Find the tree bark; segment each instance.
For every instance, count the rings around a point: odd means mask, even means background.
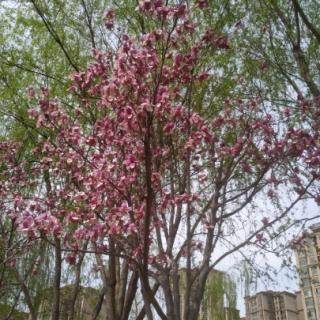
[[[121,320],[126,320],[130,317],[129,316],[131,309],[137,290],[138,286],[137,287],[138,279],[138,273],[137,271],[133,271],[129,281],[128,286],[126,292],[124,304],[122,311],[121,318]]]
[[[61,266],[62,262],[61,251],[61,244],[59,239],[55,236],[54,240],[55,244],[55,269],[53,285],[53,290],[52,311],[52,320],[59,320],[60,318],[60,295],[61,275]]]
[[[23,292],[25,299],[27,305],[30,313],[31,319],[32,320],[37,320],[37,316],[36,311],[32,302],[32,299],[28,288],[25,283],[25,279],[22,279],[19,273],[18,274],[18,270],[14,269],[14,273],[15,277],[21,286],[21,291]]]
[[[70,308],[70,319],[68,320],[74,320],[75,318],[75,307],[78,295],[80,289],[81,277],[81,269],[85,254],[84,252],[79,255],[79,259],[76,265],[76,275],[73,290],[72,294],[72,298]],[[86,244],[85,247],[86,249]]]

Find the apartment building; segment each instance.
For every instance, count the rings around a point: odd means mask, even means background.
[[[305,319],[310,320],[320,320],[320,223],[312,225],[310,228],[311,233],[307,234],[295,241],[293,247],[296,256],[297,268],[299,275],[302,300],[302,304],[304,311]]]
[[[297,305],[298,319],[301,320],[306,320],[304,308],[303,300],[301,291],[297,291],[299,292],[296,292],[297,298]]]
[[[265,291],[264,292],[260,292],[253,296],[245,297],[246,315],[245,320],[304,320],[303,313],[301,310],[301,299],[299,295],[284,291],[283,292]]]

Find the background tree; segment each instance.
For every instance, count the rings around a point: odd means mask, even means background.
[[[269,190],[269,195],[277,206],[274,218],[275,222],[286,215],[299,199],[312,195],[317,198],[317,188],[311,195],[310,183],[317,178],[317,156],[316,149],[309,148],[310,144],[317,142],[316,128],[317,106],[313,101],[301,100],[291,117],[287,121],[286,110],[280,104],[270,105],[264,94],[253,94],[258,80],[253,77],[250,86],[245,86],[238,80],[247,73],[246,64],[237,73],[239,58],[236,44],[241,44],[240,39],[234,38],[231,47],[223,33],[229,33],[240,26],[233,25],[236,15],[230,15],[232,7],[227,2],[210,7],[203,11],[199,10],[194,13],[194,21],[214,22],[221,32],[213,31],[204,24],[185,41],[179,32],[178,27],[185,31],[193,31],[193,25],[178,25],[182,21],[176,12],[168,21],[163,18],[159,20],[137,11],[132,12],[131,2],[121,3],[114,13],[109,12],[104,19],[108,27],[114,27],[109,39],[112,44],[107,46],[101,37],[92,36],[99,28],[92,10],[98,7],[94,5],[90,6],[85,1],[81,4],[83,11],[71,11],[76,13],[80,12],[87,18],[87,30],[81,37],[81,29],[77,28],[78,19],[69,19],[70,15],[66,15],[68,5],[52,1],[52,7],[42,2],[31,2],[32,6],[23,7],[24,12],[30,12],[31,19],[21,19],[21,24],[33,26],[30,21],[36,22],[37,29],[32,46],[44,43],[35,54],[34,61],[47,61],[48,69],[67,78],[63,73],[81,69],[80,65],[89,59],[85,49],[96,46],[114,49],[128,42],[117,36],[126,28],[131,36],[138,39],[137,47],[143,51],[144,45],[140,38],[140,33],[146,34],[157,28],[163,31],[167,38],[156,34],[155,51],[156,61],[160,61],[161,69],[157,65],[147,77],[151,77],[150,83],[154,91],[146,90],[145,95],[157,98],[159,87],[169,85],[170,104],[165,94],[161,104],[169,103],[170,107],[177,108],[179,103],[183,104],[189,113],[184,119],[170,119],[166,113],[156,126],[152,121],[154,114],[147,109],[141,112],[151,112],[150,139],[151,158],[156,158],[154,147],[168,148],[171,166],[167,166],[159,160],[152,162],[152,168],[163,173],[160,185],[165,186],[170,183],[168,202],[172,203],[171,214],[172,220],[166,221],[160,212],[159,219],[152,222],[161,226],[144,233],[154,233],[155,248],[148,249],[148,241],[144,240],[144,250],[154,250],[163,261],[157,262],[152,254],[151,261],[155,261],[147,274],[146,254],[135,261],[139,267],[133,271],[129,262],[123,257],[115,259],[114,254],[124,254],[139,241],[133,239],[136,235],[114,240],[110,235],[105,235],[109,250],[108,255],[101,255],[98,247],[91,248],[99,267],[104,286],[101,294],[107,296],[111,315],[124,317],[129,314],[131,305],[138,288],[137,284],[140,277],[145,307],[144,311],[151,317],[153,307],[162,318],[179,317],[179,310],[173,308],[179,298],[177,283],[173,284],[171,278],[178,279],[178,270],[185,262],[187,269],[187,280],[186,301],[194,301],[183,317],[193,319],[198,312],[206,277],[211,267],[230,253],[235,252],[243,245],[251,242],[262,243],[265,236],[252,224],[251,234],[240,243],[230,235],[253,217],[246,209],[263,189]],[[39,164],[35,184],[44,183],[37,197],[47,193],[50,199],[52,190],[65,188],[70,197],[77,189],[80,194],[83,186],[69,176],[71,170],[68,163],[61,164],[59,159],[71,159],[78,156],[80,163],[92,155],[98,144],[100,153],[105,147],[102,142],[93,140],[88,135],[92,130],[92,137],[96,136],[96,121],[110,120],[107,116],[119,111],[108,111],[115,107],[112,101],[101,110],[99,103],[103,103],[104,95],[115,95],[114,99],[123,99],[134,110],[142,103],[136,95],[128,96],[134,92],[130,83],[132,79],[140,79],[134,66],[136,62],[134,56],[127,57],[128,68],[132,68],[132,77],[128,84],[122,84],[123,92],[113,92],[113,88],[102,82],[98,71],[100,67],[110,71],[104,80],[109,81],[120,71],[116,64],[120,62],[118,56],[101,56],[96,52],[96,64],[91,65],[87,73],[79,73],[75,79],[75,85],[81,87],[74,94],[63,95],[67,83],[56,81],[59,77],[49,77],[50,73],[38,74],[37,67],[32,69],[35,79],[32,83],[45,80],[53,87],[49,95],[63,96],[59,103],[62,107],[62,115],[66,116],[65,130],[70,130],[69,137],[58,131],[60,125],[47,127],[46,120],[40,117],[37,125],[27,117],[25,100],[23,93],[18,101],[13,99],[15,95],[9,92],[7,101],[10,107],[2,108],[7,115],[20,121],[12,123],[11,133],[17,140],[28,137],[23,149],[19,148],[19,153],[26,161],[21,170],[34,174],[34,167]],[[81,242],[80,248],[60,247],[59,234],[51,234],[51,237],[43,237],[45,241],[54,244],[56,267],[54,319],[58,317],[60,277],[59,273],[64,255],[63,250],[91,252],[88,248],[82,247],[85,243]],[[12,47],[10,52],[14,54],[11,64],[5,59],[5,64],[23,71],[21,79],[27,79],[16,84],[12,79],[8,88],[26,87],[31,82],[24,64],[28,63],[27,56],[23,56],[24,69],[21,68],[16,48]],[[293,182],[299,195],[290,202],[281,204],[275,196],[273,188],[288,185]],[[61,116],[59,109],[55,103],[47,102],[46,89],[42,89],[41,112],[54,122]],[[46,164],[42,154],[36,155],[30,148],[41,145],[47,141],[54,148],[43,153],[58,152],[51,163]],[[193,159],[191,155],[193,144],[190,153],[181,158],[188,135],[194,135],[198,155]],[[60,207],[66,207],[66,212],[73,211],[74,207],[83,210],[81,201],[88,202],[81,198],[67,199]],[[229,246],[223,257],[210,258],[211,253],[218,240]],[[204,233],[207,237],[202,263],[197,277],[192,272],[201,259],[200,251],[202,238],[198,234]],[[154,293],[160,287],[166,297],[166,308],[162,311]],[[199,185],[199,180],[203,186],[201,202],[187,198]],[[252,100],[236,101],[232,99],[242,95],[248,87],[250,95],[259,97],[261,101]],[[79,154],[78,145],[71,137],[77,138],[77,130],[85,137],[90,139],[79,146],[86,152]],[[159,204],[163,196],[156,187],[156,191],[148,190],[155,202],[154,206]],[[137,184],[143,187],[152,176],[140,167],[139,172],[146,178]],[[136,164],[123,155],[113,158],[135,168]],[[200,116],[204,116],[213,121],[207,132],[195,127],[200,124],[207,126],[207,121]],[[51,62],[52,56],[44,51],[45,46],[57,53],[55,64]],[[54,144],[57,140],[61,145],[67,141],[75,153],[62,146],[60,151]],[[75,218],[71,218],[71,230],[76,229],[80,212],[76,212]],[[214,151],[207,150],[208,143],[212,143],[211,130],[216,138]],[[190,131],[178,138],[184,120]],[[51,169],[64,169],[67,176],[61,177],[55,170],[52,174],[45,166]],[[161,242],[171,233],[171,243],[167,249]],[[117,294],[119,310],[112,308],[115,291]],[[57,119],[51,118],[52,114],[44,109],[48,108],[58,112]],[[271,223],[270,217],[264,217],[262,229]],[[73,264],[76,258],[74,254],[67,254],[67,260]],[[94,169],[89,162],[85,164],[85,174]],[[114,67],[106,66],[104,59],[116,63]],[[180,46],[175,48],[172,36],[176,36]],[[311,123],[297,121],[307,116],[311,119]],[[141,7],[141,11],[149,11],[147,1]],[[299,125],[312,129],[310,133],[299,129]],[[200,162],[199,168],[191,167],[191,161]],[[296,169],[297,165],[307,169],[305,174]],[[118,22],[114,21],[113,14],[124,18]],[[221,103],[229,94],[233,98],[223,104]],[[30,45],[21,38],[15,43]],[[180,236],[187,239],[183,245],[178,240]],[[118,150],[118,145],[111,140],[109,144]],[[206,45],[190,48],[192,44],[202,43]],[[198,7],[206,6],[206,2],[198,1]],[[218,15],[222,17],[220,22],[211,18]],[[259,74],[261,69],[259,64],[254,70]],[[226,230],[221,234],[222,224],[226,224]],[[172,92],[175,86],[181,97]],[[262,150],[267,153],[266,158],[259,154]],[[16,157],[13,163],[20,163],[21,158]],[[106,208],[112,207],[107,203],[103,213],[107,215]],[[147,275],[151,277],[154,287],[150,288],[150,280]],[[138,190],[130,190],[130,194],[142,192]],[[164,8],[161,14],[165,16],[168,9]],[[78,43],[81,43],[83,51],[79,51]],[[172,49],[172,57],[165,55]],[[283,82],[279,82],[279,86],[288,87]],[[90,88],[94,78],[96,82],[94,87]],[[121,268],[123,277],[117,276]],[[240,140],[240,136],[247,137],[245,141]],[[228,76],[236,72],[236,78]],[[119,114],[119,123],[124,116]],[[120,206],[126,215],[127,209]],[[279,179],[280,174],[288,178]],[[103,94],[103,87],[109,92]],[[120,134],[122,129],[114,128]],[[303,107],[306,102],[308,106],[307,110]],[[129,281],[130,285],[125,286],[125,281]],[[119,173],[124,169],[118,166]],[[10,45],[12,41],[2,42]],[[84,84],[85,76],[89,82]],[[193,66],[192,71],[186,65]],[[274,92],[280,92],[275,86]],[[140,155],[140,161],[146,160]],[[128,249],[123,243],[129,243]],[[197,55],[198,48],[202,55]],[[264,85],[263,90],[270,90]],[[127,92],[125,99],[121,96]],[[197,211],[197,219],[193,211]],[[214,53],[215,61],[211,60]],[[35,66],[32,61],[29,66]],[[61,66],[55,70],[55,65]],[[22,106],[18,111],[16,106]],[[124,288],[130,289],[124,293]],[[16,14],[16,7],[12,14]],[[192,112],[196,110],[199,115]],[[142,128],[147,124],[142,123]]]

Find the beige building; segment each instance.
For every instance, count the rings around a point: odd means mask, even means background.
[[[266,291],[255,294],[256,295],[245,298],[246,311],[246,315],[245,320],[304,320],[303,315],[301,311],[301,299],[299,294],[294,294],[286,291],[282,292]]]
[[[297,291],[299,292],[296,292],[297,298],[297,305],[298,319],[300,320],[304,320],[306,319],[304,311],[304,307],[302,295],[301,291]]]
[[[80,287],[75,307],[75,320],[92,320],[95,312],[95,308],[99,299],[99,290],[89,287]],[[68,285],[61,288],[60,293],[61,304],[60,305],[60,313],[59,320],[69,320],[70,318],[71,305],[72,301],[73,287],[72,285]],[[44,289],[42,300],[38,310],[38,320],[51,320],[52,289]],[[106,316],[106,308],[103,302],[100,314],[97,318],[97,320],[104,320]]]
[[[302,237],[294,242],[294,249],[296,257],[298,271],[300,279],[300,285],[302,296],[302,306],[304,310],[305,319],[310,320],[320,320],[320,223],[310,226],[311,233]]]

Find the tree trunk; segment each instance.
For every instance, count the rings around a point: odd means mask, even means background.
[[[138,273],[137,271],[133,271],[129,281],[128,286],[126,292],[124,304],[121,317],[121,320],[126,320],[130,317],[129,316],[132,306],[137,290],[138,286],[137,287],[138,279]]]
[[[60,318],[60,295],[61,275],[61,266],[62,262],[61,251],[61,245],[60,241],[56,236],[54,240],[55,244],[55,271],[53,285],[53,290],[52,311],[52,320],[59,320]]]
[[[15,269],[14,272],[15,277],[21,286],[21,291],[23,292],[25,299],[27,305],[30,313],[31,320],[37,320],[37,316],[36,311],[32,302],[32,299],[30,295],[29,290],[26,285],[25,283],[25,279],[21,278],[20,274],[19,274],[18,270]]]
[[[74,285],[73,290],[71,304],[70,309],[70,319],[68,320],[74,320],[75,318],[75,307],[77,299],[78,294],[80,289],[81,275],[81,269],[85,254],[84,251],[81,255],[80,253],[79,259],[76,266],[76,276]],[[85,248],[86,250],[86,246],[85,244]]]

